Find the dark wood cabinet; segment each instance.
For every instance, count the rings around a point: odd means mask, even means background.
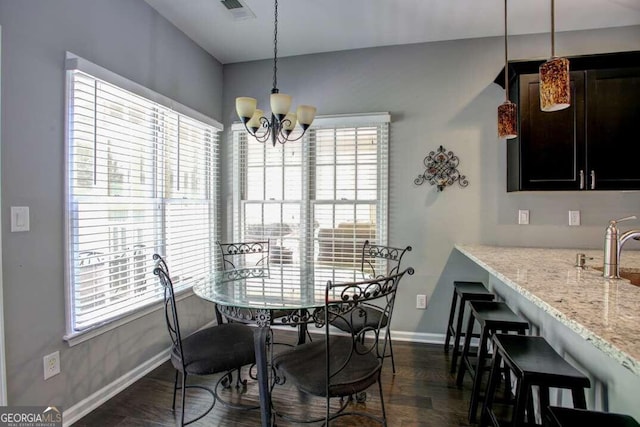
[[[542,191],[565,190],[587,191],[608,190],[640,190],[640,83],[640,68],[631,66],[640,64],[640,53],[625,53],[623,60],[609,62],[618,66],[614,68],[590,68],[595,62],[585,62],[583,57],[577,61],[571,60],[571,106],[567,109],[554,112],[544,112],[540,110],[538,75],[537,67],[541,62],[518,63],[521,72],[515,71],[511,86],[512,101],[518,103],[519,115],[519,134],[517,138],[507,141],[507,191]],[[595,61],[596,66],[608,65],[606,61]],[[628,58],[636,58],[628,63]]]
[[[640,68],[596,70],[586,72],[586,89],[588,98],[586,105],[586,130],[587,140],[586,167],[589,172],[589,188],[597,190],[623,190],[640,189]]]

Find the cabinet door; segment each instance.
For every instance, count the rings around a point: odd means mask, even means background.
[[[587,169],[594,177],[593,182],[589,178],[589,188],[597,190],[623,189],[640,189],[640,68],[629,68],[610,70],[587,70]]]
[[[584,117],[584,71],[571,72],[571,106],[564,110],[553,112],[543,112],[540,107],[538,74],[521,75],[519,88],[520,100],[520,134],[519,138],[520,158],[520,190],[579,190],[584,183],[580,176],[585,174]]]

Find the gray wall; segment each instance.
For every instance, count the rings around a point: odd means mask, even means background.
[[[390,215],[389,242],[395,245],[411,244],[414,250],[406,256],[407,264],[416,267],[416,274],[404,282],[397,301],[393,329],[408,333],[444,333],[453,278],[477,278],[478,271],[467,267],[453,248],[454,243],[477,243],[522,246],[601,248],[604,229],[609,219],[640,212],[640,193],[602,192],[525,193],[506,194],[506,142],[497,138],[496,108],[504,99],[504,91],[492,82],[504,65],[503,38],[487,38],[347,51],[278,59],[278,89],[293,96],[293,104],[305,103],[317,106],[319,115],[387,111],[392,114],[390,154]],[[224,65],[224,122],[226,127],[235,121],[234,100],[235,96],[253,96],[268,110],[268,97],[271,86],[271,60]],[[575,55],[640,49],[640,26],[615,29],[556,34],[556,52],[561,55]],[[460,170],[471,182],[467,188],[452,187],[438,193],[429,185],[415,186],[412,179],[424,171],[422,159],[441,144],[460,157]],[[550,54],[549,34],[510,37],[510,59],[544,58]],[[567,224],[569,209],[582,211],[582,226],[569,228]],[[517,226],[517,209],[530,209],[530,226]],[[429,308],[425,311],[414,309],[418,293],[429,295]]]
[[[169,347],[169,342],[161,310],[77,346],[71,347],[61,340],[65,332],[64,277],[64,127],[64,57],[67,50],[214,118],[221,121],[222,66],[141,0],[0,0],[0,23],[3,31],[2,44],[2,148],[3,264],[8,392],[9,403],[15,405],[60,405],[68,408]],[[194,296],[181,303],[181,326],[191,330],[212,318],[212,308]],[[10,206],[29,206],[31,210],[31,232],[11,233],[8,220]],[[43,355],[60,350],[62,374],[43,382]]]
[[[271,82],[271,62],[263,61],[221,66],[140,0],[0,0],[0,23],[2,30],[2,146],[3,268],[8,390],[9,403],[18,405],[41,404],[71,406],[162,351],[169,344],[159,311],[72,348],[64,342],[64,251],[63,187],[64,52],[68,50],[229,125],[234,121],[233,100],[237,95],[253,95],[265,106]],[[455,242],[598,248],[607,219],[640,211],[639,193],[565,193],[505,194],[505,142],[496,138],[495,111],[503,99],[503,90],[491,83],[502,66],[502,41],[498,38],[360,50],[282,59],[279,65],[280,90],[294,96],[294,103],[314,103],[322,114],[387,111],[392,113],[390,243],[414,245],[407,261],[418,270],[406,283],[398,305],[411,308],[397,311],[394,330],[443,333],[451,279],[479,274],[451,250]],[[461,171],[471,180],[467,189],[452,188],[436,194],[433,188],[413,186],[413,178],[422,171],[422,157],[441,144],[461,157]],[[563,55],[639,49],[640,27],[557,35],[557,51]],[[548,35],[511,38],[513,59],[548,56]],[[190,330],[211,317],[210,307],[193,297],[181,304]],[[11,205],[31,207],[31,232],[9,233],[8,213]],[[42,381],[42,356],[56,350],[61,351],[62,375]],[[567,210],[582,209],[583,227],[569,229],[566,225]],[[430,308],[425,311],[414,310],[416,293],[430,294]],[[514,225],[518,208],[531,210],[531,226]]]

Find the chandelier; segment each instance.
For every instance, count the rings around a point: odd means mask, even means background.
[[[273,73],[273,86],[270,97],[271,115],[271,121],[265,116],[263,110],[257,108],[257,99],[248,97],[236,97],[236,110],[239,117],[248,133],[261,143],[271,140],[274,147],[278,143],[283,144],[289,141],[300,140],[315,118],[317,108],[307,105],[299,105],[295,113],[289,111],[292,99],[290,95],[279,93],[277,86],[277,72],[278,0],[274,1],[274,50]],[[297,138],[290,138],[297,122],[301,126],[302,132]]]

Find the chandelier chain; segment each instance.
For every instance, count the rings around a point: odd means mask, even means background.
[[[505,0],[504,5],[504,23],[505,33],[504,37],[505,59],[505,90],[506,100],[509,101],[509,93],[508,70],[508,48],[507,25],[507,0]]]
[[[277,89],[277,47],[278,25],[278,2],[279,1],[275,0],[274,25],[274,56],[273,79],[273,89]]]
[[[555,57],[555,8],[555,4],[554,0],[551,0],[551,58]]]

